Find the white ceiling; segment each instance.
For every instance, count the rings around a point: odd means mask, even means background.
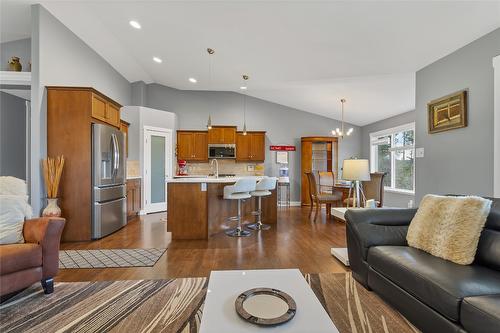
[[[414,109],[415,91],[415,71],[452,52],[500,26],[500,1],[382,1],[187,1],[42,1],[45,7],[103,57],[130,81],[155,82],[180,89],[238,90],[243,72],[250,75],[248,94],[256,97],[332,118],[340,119],[340,98],[346,97],[346,120],[360,126]],[[214,48],[212,85],[208,81],[208,57],[205,50],[208,46]],[[141,31],[131,28],[128,23],[132,18],[142,25]],[[164,63],[158,64],[151,60],[154,55],[162,58]],[[198,78],[198,84],[188,82],[188,77]],[[17,4],[33,1],[17,0]]]

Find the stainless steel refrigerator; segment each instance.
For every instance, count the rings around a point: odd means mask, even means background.
[[[93,199],[92,216],[92,239],[98,239],[110,234],[126,225],[127,221],[126,214],[126,176],[125,143],[124,134],[117,129],[108,125],[96,124],[92,124],[92,195]]]

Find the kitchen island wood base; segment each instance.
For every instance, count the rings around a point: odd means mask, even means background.
[[[209,182],[205,183],[187,182],[169,182],[167,188],[168,193],[167,226],[167,231],[172,232],[172,239],[177,240],[183,239],[188,240],[206,239],[215,234],[236,226],[236,222],[230,222],[226,221],[227,217],[233,216],[237,215],[237,200],[225,200],[223,197],[223,188],[227,185],[231,185],[231,182]],[[271,195],[262,198],[262,222],[268,224],[277,224],[277,197],[276,190],[273,190]],[[256,210],[257,204],[256,198],[253,197],[242,203],[242,209],[243,221],[254,222],[255,216],[251,215],[252,211]]]

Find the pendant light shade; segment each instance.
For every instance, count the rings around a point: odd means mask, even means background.
[[[246,94],[244,94],[243,99],[244,118],[243,131],[243,135],[247,135],[246,118]],[[244,81],[244,84],[240,89],[244,87],[244,89],[241,89],[246,91],[248,88],[246,81],[249,79],[249,76],[244,74],[242,77]]]
[[[208,73],[208,81],[209,89],[211,88],[212,74],[212,57],[211,57],[215,52],[215,50],[211,48],[207,48],[207,52],[209,56]],[[212,129],[212,124],[210,110],[209,113],[207,123],[207,128],[208,130]]]

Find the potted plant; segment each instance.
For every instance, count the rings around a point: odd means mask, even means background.
[[[48,203],[43,211],[42,215],[46,217],[57,217],[61,216],[61,210],[57,204],[58,198],[58,190],[61,177],[64,165],[64,156],[58,156],[55,158],[51,158],[43,159],[42,163],[43,167],[43,171],[47,194],[47,199]]]

